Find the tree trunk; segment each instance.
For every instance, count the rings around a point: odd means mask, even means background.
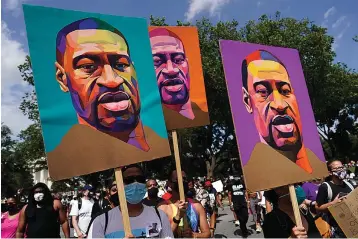
[[[216,165],[216,159],[215,155],[211,155],[209,159],[211,160],[207,160],[206,163],[207,174],[207,178],[212,178],[214,176],[214,172]]]

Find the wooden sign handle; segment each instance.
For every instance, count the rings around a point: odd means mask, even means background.
[[[115,168],[115,177],[117,185],[117,191],[119,198],[121,212],[122,216],[123,224],[125,235],[126,238],[133,237],[134,237],[131,231],[131,227],[130,223],[129,216],[126,199],[124,185],[123,180],[122,169],[120,168]]]
[[[186,198],[185,197],[183,183],[182,171],[181,166],[180,155],[179,151],[177,134],[176,130],[173,130],[172,133],[173,143],[175,160],[176,166],[177,176],[177,180],[179,188],[179,192],[180,200],[185,202]],[[186,216],[185,214],[183,218],[184,229],[185,231],[188,227],[188,221]]]
[[[173,130],[172,133],[173,143],[175,160],[176,166],[177,178],[179,189],[180,200],[185,201],[185,197],[183,183],[182,171],[181,166],[179,149],[178,145],[178,141],[177,134],[176,130]]]
[[[297,228],[298,227],[302,227],[303,226],[302,222],[299,208],[298,204],[295,190],[294,185],[289,185],[289,192],[292,205],[295,219]]]

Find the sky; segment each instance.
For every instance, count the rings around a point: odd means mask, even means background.
[[[340,1],[330,0],[319,1],[307,0],[181,0],[100,0],[2,0],[1,41],[1,121],[8,125],[15,136],[32,123],[22,113],[19,108],[23,95],[31,89],[22,79],[17,67],[24,62],[25,57],[28,53],[28,49],[24,19],[22,9],[22,3],[35,5],[106,14],[149,18],[150,16],[165,17],[168,24],[175,25],[177,20],[194,22],[204,16],[215,22],[236,19],[242,27],[248,20],[257,20],[262,14],[273,15],[280,10],[282,17],[292,17],[298,19],[308,18],[316,24],[326,27],[329,35],[335,37],[334,49],[337,55],[335,61],[345,63],[351,68],[358,69],[358,44],[351,39],[358,34],[358,0],[344,0]]]

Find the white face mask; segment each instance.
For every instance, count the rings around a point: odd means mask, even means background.
[[[39,202],[43,200],[44,196],[44,193],[35,193],[34,196],[35,201]]]

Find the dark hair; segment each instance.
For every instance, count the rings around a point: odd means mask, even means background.
[[[35,211],[37,203],[34,199],[34,193],[35,189],[40,188],[44,189],[43,190],[44,196],[42,205],[43,205],[46,210],[53,211],[53,202],[54,200],[49,189],[47,185],[43,183],[38,183],[32,187],[29,193],[28,198],[28,205],[26,209],[26,214],[28,217],[32,217],[35,216]]]
[[[106,22],[103,21],[97,18],[89,17],[91,18],[87,18],[76,21],[69,24],[64,27],[58,32],[56,40],[56,61],[63,65],[63,61],[62,57],[65,52],[66,48],[66,36],[70,33],[77,30],[85,30],[89,29],[106,30],[114,33],[118,35],[123,38],[127,46],[128,52],[128,54],[130,54],[129,45],[126,39],[122,33],[114,27]]]
[[[242,73],[242,80],[243,86],[247,91],[248,87],[248,65],[254,60],[268,60],[276,62],[280,64],[287,70],[284,64],[275,56],[269,52],[265,50],[258,50],[256,51],[255,51],[246,56],[247,57],[243,60],[241,69]]]
[[[15,202],[15,204],[18,204],[18,200],[15,196],[11,196],[6,198],[8,199],[5,201],[10,201],[8,200],[13,199]]]
[[[338,159],[333,159],[335,160],[331,160],[327,162],[327,167],[330,172],[332,170],[331,165],[335,162],[341,162],[342,164],[342,161]]]
[[[140,170],[143,175],[144,175],[144,172],[142,168],[139,164],[133,164],[126,166],[122,168],[122,173],[123,173],[127,170],[131,168],[136,168]]]

